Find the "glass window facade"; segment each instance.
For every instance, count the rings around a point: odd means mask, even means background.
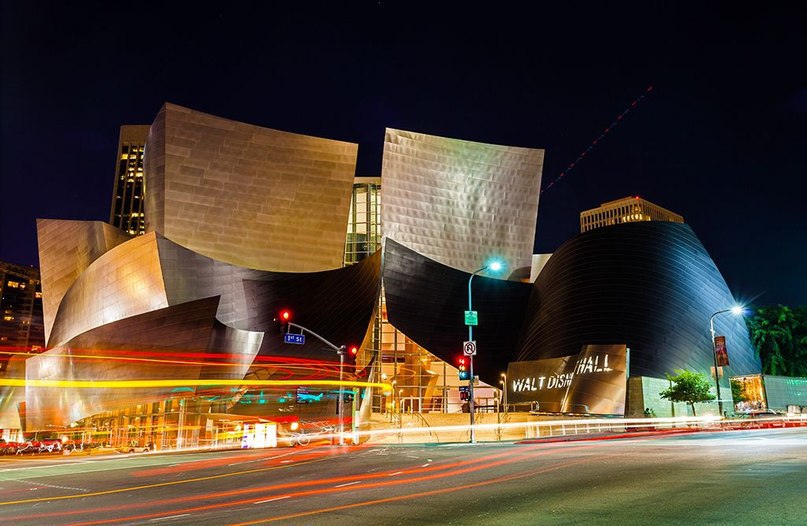
[[[145,233],[145,221],[144,206],[145,196],[143,159],[146,139],[148,134],[149,126],[143,125],[127,125],[121,127],[117,161],[115,184],[110,219],[111,224],[131,235],[141,235]]]
[[[380,366],[375,368],[376,381],[391,382],[395,388],[390,394],[374,393],[373,411],[387,414],[391,418],[400,413],[437,412],[458,412],[461,408],[458,388],[460,384],[456,368],[433,355],[410,339],[388,322],[383,290],[379,301],[381,306],[374,322],[368,351],[379,352]],[[354,183],[348,223],[345,253],[345,265],[357,263],[381,248],[381,178],[359,178]],[[485,391],[481,390],[477,397],[484,406]],[[494,403],[491,397],[490,404]]]

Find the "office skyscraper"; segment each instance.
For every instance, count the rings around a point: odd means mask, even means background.
[[[141,235],[145,233],[144,198],[143,156],[146,140],[150,127],[149,125],[122,125],[120,131],[116,169],[115,183],[110,215],[110,224],[132,235]]]
[[[0,262],[0,347],[4,352],[0,357],[0,373],[4,370],[10,355],[4,353],[35,351],[41,351],[44,347],[44,332],[41,285],[39,272],[36,268]]]

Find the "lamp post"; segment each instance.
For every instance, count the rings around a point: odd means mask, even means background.
[[[344,445],[344,391],[343,378],[344,358],[346,350],[346,346],[342,344],[337,352],[340,360],[339,377],[339,382],[340,386],[338,404],[339,426],[339,445]]]
[[[508,411],[507,390],[507,377],[506,373],[501,373],[501,379],[503,398],[504,411],[505,415]]]
[[[289,311],[285,311],[281,314],[281,318],[285,318],[285,322],[288,327],[294,327],[300,330],[301,334],[308,333],[324,343],[338,354],[340,359],[339,380],[339,396],[337,406],[339,421],[339,445],[344,445],[344,392],[343,379],[344,357],[347,350],[347,345],[337,346],[313,331],[303,326],[289,321],[290,314]]]
[[[720,314],[730,312],[735,315],[741,315],[745,309],[741,306],[735,306],[731,308],[719,310],[713,313],[710,317],[710,330],[712,349],[712,354],[714,366],[714,371],[716,387],[716,393],[718,405],[719,416],[723,418],[723,408],[720,390],[718,366],[715,345],[715,339],[714,318]]]
[[[475,421],[474,382],[474,370],[473,366],[474,360],[474,355],[469,355],[469,371],[470,375],[469,382],[469,400],[470,422],[470,443],[476,444],[476,439],[474,427]],[[500,262],[494,261],[472,273],[468,281],[468,312],[472,312],[472,283],[473,279],[476,275],[489,269],[495,271],[500,270],[502,266]],[[468,323],[468,342],[473,341],[473,324]]]

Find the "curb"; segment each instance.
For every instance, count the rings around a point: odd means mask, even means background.
[[[516,441],[515,444],[534,444],[563,442],[586,441],[594,441],[651,437],[672,435],[685,434],[691,434],[703,432],[703,430],[697,429],[679,429],[674,430],[630,432],[613,434],[581,435],[573,435],[528,439]]]

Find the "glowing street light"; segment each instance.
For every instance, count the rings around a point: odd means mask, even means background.
[[[730,312],[734,315],[742,315],[744,312],[744,307],[739,305],[730,308],[716,311],[710,317],[710,330],[712,345],[712,353],[714,365],[714,370],[719,416],[723,417],[723,406],[720,392],[719,377],[716,347],[715,342],[715,338],[714,319],[717,315]]]
[[[473,343],[473,326],[477,324],[477,319],[476,314],[472,309],[472,283],[474,276],[489,269],[495,272],[501,270],[503,265],[500,261],[491,261],[489,264],[477,270],[470,275],[468,282],[468,305],[466,313],[466,323],[468,326],[468,341]],[[475,422],[474,383],[473,360],[474,356],[472,353],[469,357],[469,371],[470,375],[469,382],[469,400],[470,422],[470,443],[476,443],[476,439],[474,427]]]

